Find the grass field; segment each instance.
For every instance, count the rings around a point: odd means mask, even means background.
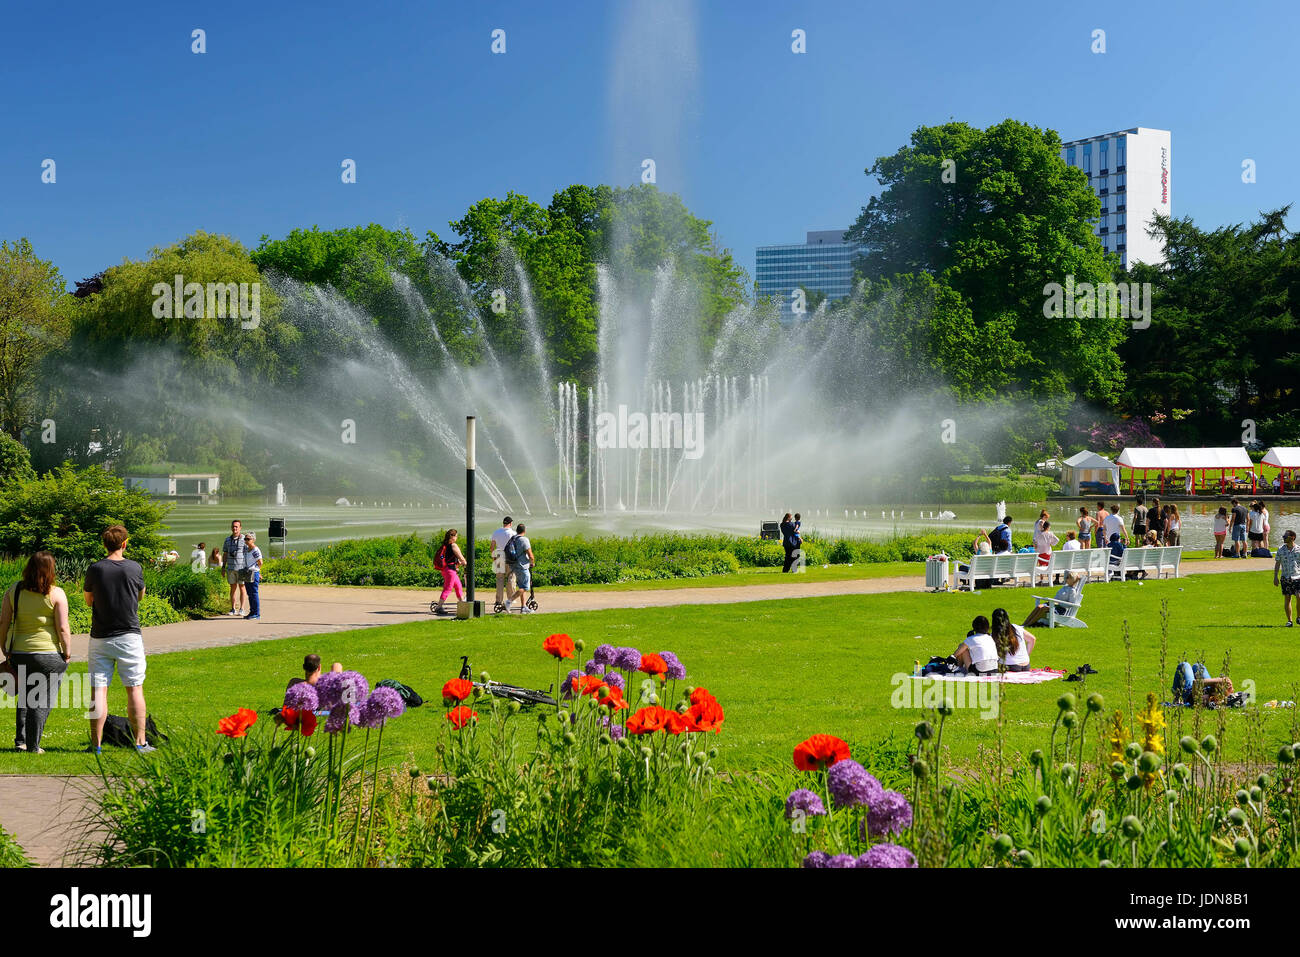
[[[679,654],[693,682],[709,687],[727,709],[720,764],[735,770],[788,759],[792,746],[813,732],[832,732],[854,742],[909,735],[918,713],[892,705],[896,676],[910,673],[914,660],[951,652],[975,616],[1003,603],[1018,621],[1029,610],[1029,590],[1022,589],[962,594],[907,593],[589,612],[467,622],[429,621],[357,631],[151,656],[146,690],[151,712],[161,724],[216,727],[216,720],[242,706],[264,710],[279,704],[285,683],[309,650],[358,670],[370,679],[397,678],[415,687],[430,703],[393,723],[385,744],[388,755],[420,764],[430,762],[434,725],[442,720],[438,689],[457,672],[461,654],[498,680],[544,689],[555,680],[554,661],[539,650],[544,636],[559,630],[586,641],[586,657],[601,642]],[[1108,708],[1129,708],[1122,624],[1127,620],[1132,637],[1133,702],[1140,707],[1148,690],[1166,698],[1173,663],[1201,659],[1217,674],[1229,652],[1233,681],[1239,689],[1252,680],[1259,701],[1298,698],[1300,629],[1283,629],[1280,601],[1267,573],[1196,575],[1177,580],[1088,586],[1082,615],[1089,629],[1040,630],[1034,664],[1073,671],[1086,661],[1099,671],[1085,687],[1105,694]],[[93,770],[93,759],[79,752],[88,739],[79,711],[59,708],[50,717],[42,756],[0,751],[0,772],[80,773]],[[1006,745],[1023,751],[1042,745],[1056,711],[1054,701],[1064,690],[1085,691],[1083,684],[1058,682],[1008,689],[1004,706]],[[982,748],[995,745],[997,722],[965,708],[950,718],[945,743],[957,761],[974,767]],[[1294,708],[1261,711],[1267,745],[1300,739]],[[1224,742],[1229,756],[1245,752],[1246,714],[1226,712]],[[1170,601],[1168,656],[1163,680],[1160,674],[1161,599]],[[123,691],[115,685],[110,695],[110,712],[124,714]],[[1171,741],[1180,733],[1177,722],[1191,717],[1177,711],[1171,715]]]

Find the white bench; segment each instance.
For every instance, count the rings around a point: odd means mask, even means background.
[[[1110,551],[1103,549],[1078,549],[1052,552],[1048,565],[1041,569],[1048,581],[1053,581],[1056,575],[1071,572],[1077,573],[1085,580],[1105,577]]]
[[[1031,553],[1003,553],[994,555],[976,555],[972,557],[964,571],[959,568],[955,576],[955,588],[973,590],[976,580],[997,580],[1012,579],[1018,583],[1022,578],[1032,581],[1037,571],[1038,555]]]
[[[1127,549],[1120,563],[1112,563],[1108,565],[1108,580],[1118,578],[1122,580],[1127,578],[1127,573],[1134,571],[1152,573],[1158,578],[1167,573],[1176,578],[1178,574],[1181,557],[1181,546],[1157,546],[1155,547],[1139,547]]]

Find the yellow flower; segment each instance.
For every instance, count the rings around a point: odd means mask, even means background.
[[[1167,726],[1161,710],[1156,700],[1155,694],[1149,693],[1147,697],[1147,708],[1139,714],[1139,720],[1142,725],[1144,734],[1144,750],[1159,754],[1164,754],[1163,729]]]
[[[1110,746],[1109,760],[1112,765],[1118,762],[1125,762],[1124,750],[1128,742],[1128,734],[1121,711],[1116,710],[1111,718],[1109,733],[1107,740]],[[1112,770],[1112,777],[1117,779],[1121,776]]]

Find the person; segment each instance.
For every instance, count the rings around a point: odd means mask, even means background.
[[[248,600],[249,614],[245,616],[245,620],[260,620],[260,588],[261,574],[260,570],[263,563],[263,556],[256,544],[256,535],[252,532],[244,534],[245,548],[245,587]]]
[[[63,589],[56,584],[56,570],[53,555],[42,549],[27,560],[21,579],[6,593],[0,606],[0,636],[4,636],[6,660],[12,664],[16,673],[15,693],[17,697],[15,746],[17,750],[42,754],[41,742],[48,715],[57,701],[57,692],[70,660],[70,632],[68,599]]]
[[[1145,503],[1143,494],[1139,493],[1136,498],[1136,502],[1132,514],[1132,534],[1134,538],[1139,539],[1146,538],[1148,509]]]
[[[1140,546],[1144,548],[1157,547],[1161,545],[1157,533],[1153,530],[1148,530],[1145,535]]]
[[[1006,671],[1021,672],[1028,671],[1030,656],[1037,639],[1022,626],[1012,623],[1005,608],[996,608],[993,613],[991,625],[991,634],[997,648],[1001,650],[1001,662]]]
[[[1081,545],[1077,538],[1075,530],[1070,530],[1066,532],[1066,539],[1062,546],[1063,551],[1081,550]]]
[[[1002,520],[989,534],[993,555],[1012,552],[1012,535],[1011,526],[1013,522],[1012,517],[1007,514]]]
[[[116,669],[126,690],[128,717],[135,734],[137,751],[143,753],[155,750],[146,740],[146,705],[143,688],[146,672],[146,660],[137,605],[146,592],[141,565],[123,556],[130,535],[125,527],[115,524],[104,531],[101,537],[107,556],[87,569],[83,587],[85,603],[91,608],[92,616],[88,656],[88,668],[94,700],[90,721],[90,753],[100,754],[104,726],[107,716],[107,691]]]
[[[998,671],[998,657],[997,648],[990,633],[989,619],[982,615],[973,619],[971,632],[957,647],[953,654],[959,664],[969,672],[977,674],[988,674]]]
[[[1109,564],[1111,572],[1118,574],[1123,565],[1123,557],[1126,550],[1126,545],[1121,539],[1118,533],[1112,533],[1109,541],[1110,555]]]
[[[1233,557],[1246,558],[1248,553],[1246,547],[1248,516],[1247,511],[1241,504],[1238,498],[1234,497],[1231,501],[1231,527],[1232,553]]]
[[[1219,507],[1217,514],[1214,516],[1212,529],[1215,540],[1214,558],[1223,558],[1224,541],[1228,531],[1229,516],[1226,507]]]
[[[1250,552],[1263,547],[1264,531],[1264,519],[1262,503],[1257,500],[1251,503],[1248,519],[1249,526],[1248,535]]]
[[[466,564],[466,560],[457,542],[459,531],[453,528],[447,530],[434,559],[434,566],[442,573],[443,587],[434,614],[443,614],[443,607],[448,595],[454,591],[458,601],[464,601],[464,590],[456,569]],[[504,582],[505,575],[498,574],[499,589]]]
[[[1147,530],[1156,532],[1158,540],[1163,541],[1165,528],[1164,522],[1168,510],[1162,506],[1158,497],[1154,497],[1148,507],[1147,520]]]
[[[1193,496],[1193,486],[1194,484],[1192,472],[1190,470],[1185,474],[1184,483],[1184,494],[1187,496]]]
[[[510,516],[504,516],[501,528],[495,529],[490,538],[493,567],[496,578],[496,587],[495,608],[507,608],[514,597],[516,586],[513,571],[504,556],[505,545],[515,534]]]
[[[1269,549],[1270,530],[1270,514],[1262,498],[1259,502],[1260,508],[1263,518],[1263,549]]]
[[[1119,506],[1117,503],[1109,512],[1106,516],[1104,522],[1104,531],[1106,536],[1106,540],[1109,541],[1113,535],[1119,535],[1122,540],[1128,542],[1128,534],[1123,522],[1122,518],[1119,513]]]
[[[1274,587],[1280,586],[1282,594],[1286,619],[1286,627],[1293,627],[1292,606],[1292,597],[1300,593],[1300,550],[1296,546],[1296,532],[1289,529],[1283,533],[1283,544],[1276,550],[1274,572]]]
[[[796,544],[797,531],[791,513],[785,513],[780,524],[780,529],[785,557],[783,564],[783,573],[789,573],[794,563],[794,555]]]
[[[1165,523],[1164,543],[1169,546],[1177,546],[1181,544],[1181,516],[1176,503],[1171,503],[1167,506],[1168,512]]]
[[[992,543],[988,534],[984,529],[978,529],[976,538],[972,541],[972,551],[974,555],[991,555],[993,550]]]
[[[1091,521],[1093,529],[1093,540],[1097,548],[1105,548],[1106,536],[1104,524],[1109,513],[1105,506],[1099,503],[1095,511]]]
[[[526,525],[520,523],[513,547],[514,557],[513,568],[517,589],[516,594],[519,599],[522,614],[529,614],[533,612],[527,604],[531,588],[531,568],[535,562],[535,557],[531,548],[531,543],[526,534]]]
[[[1036,520],[1034,526],[1034,532],[1037,533],[1049,519],[1049,512],[1045,509],[1041,509],[1039,517]]]
[[[1034,534],[1034,548],[1038,555],[1037,568],[1047,568],[1050,564],[1052,550],[1059,542],[1059,538],[1051,529],[1051,522],[1045,517],[1040,517],[1037,524],[1037,528]]]
[[[210,566],[218,569],[222,569],[222,557],[220,549],[216,547],[214,547],[209,557],[208,562]]]
[[[302,683],[316,685],[322,673],[322,660],[319,654],[309,653],[304,658],[303,665],[304,677],[295,677],[290,679],[286,688]],[[330,671],[338,673],[344,671],[342,663],[334,661]]]
[[[1081,548],[1086,549],[1091,547],[1092,537],[1092,532],[1094,524],[1086,506],[1079,507],[1079,517],[1076,521],[1076,525],[1078,530],[1078,537]]]
[[[192,570],[200,575],[207,571],[208,554],[206,550],[206,543],[198,542],[190,555]]]
[[[241,532],[242,524],[239,519],[231,522],[231,534],[224,540],[222,548],[222,563],[230,589],[231,608],[227,615],[234,616],[243,616],[246,596],[243,572],[245,565],[245,541]]]
[[[1072,571],[1066,574],[1065,582],[1057,591],[1053,597],[1052,602],[1069,602],[1075,605],[1081,604],[1084,581],[1081,575]],[[1023,627],[1028,628],[1047,618],[1049,602],[1037,603],[1023,623]],[[1054,610],[1057,615],[1065,615],[1069,610],[1065,605],[1057,604]]]

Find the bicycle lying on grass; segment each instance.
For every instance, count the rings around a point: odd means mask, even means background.
[[[556,707],[559,703],[550,695],[554,688],[553,684],[547,691],[533,690],[489,680],[485,682],[472,681],[471,676],[471,668],[467,656],[461,656],[462,666],[459,676],[461,679],[470,680],[474,687],[506,700],[517,701],[525,709],[541,704]]]

